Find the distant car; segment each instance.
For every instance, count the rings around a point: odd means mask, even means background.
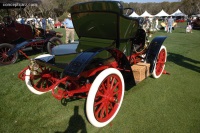
[[[55,28],[61,28],[62,27],[62,23],[59,21],[57,21],[54,25]]]
[[[181,22],[185,22],[185,20],[183,19],[177,19],[176,21],[177,23]]]
[[[64,28],[64,26],[63,22],[58,21],[58,23],[57,21],[54,25],[55,28]]]
[[[200,29],[200,17],[197,18],[197,19],[192,22],[193,29]]]
[[[60,32],[56,32],[52,30],[45,30],[41,28],[39,28],[31,27],[31,25],[18,23],[18,22],[14,20],[10,16],[7,16],[3,17],[3,22],[0,26],[0,66],[2,65],[6,65],[11,64],[16,62],[18,58],[18,55],[21,54],[28,58],[23,51],[25,48],[32,47],[33,50],[38,51],[36,50],[41,50],[41,51],[45,50],[49,53],[51,53],[51,49],[56,45],[62,44],[62,41],[59,39],[63,36]],[[29,22],[32,20],[28,21]]]

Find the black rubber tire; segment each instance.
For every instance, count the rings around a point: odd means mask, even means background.
[[[6,57],[6,53],[10,50],[14,48],[15,47],[11,44],[5,43],[1,44],[0,45],[0,65],[7,65],[12,64],[16,62],[18,58],[18,51],[16,52],[12,55],[8,57]]]

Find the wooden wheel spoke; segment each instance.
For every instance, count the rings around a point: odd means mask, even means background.
[[[54,80],[56,82],[54,79],[50,78],[51,79],[46,79],[52,84],[54,84]]]
[[[104,106],[103,107],[103,103],[98,106],[100,107],[94,107],[96,108],[95,111],[95,116],[97,116],[98,118],[99,114],[100,110],[101,111]],[[97,110],[96,111],[96,109],[97,109]]]
[[[112,104],[110,101],[109,106],[107,106],[108,113],[110,113],[113,109],[114,107],[113,102]]]
[[[103,97],[101,98],[105,97],[105,95],[99,92],[96,96],[97,97]]]
[[[95,107],[104,102],[104,99],[102,99],[100,100],[94,104]]]
[[[110,88],[110,79],[108,77],[106,80],[106,87],[104,88]]]
[[[118,81],[112,88],[113,93],[117,87],[118,87],[119,83]]]
[[[113,92],[112,96],[114,97],[115,96],[118,94],[119,94],[119,90],[118,90],[114,92]]]
[[[105,117],[106,110],[106,106],[104,105],[101,110],[100,112],[100,116],[98,117],[103,118]]]
[[[6,48],[4,49],[2,49],[2,53],[6,52]]]
[[[111,83],[110,88],[113,89],[114,87],[113,88],[114,82],[117,80],[113,77],[111,77]]]
[[[1,61],[3,62],[5,60],[2,56],[2,58],[0,58]]]
[[[105,91],[103,91],[99,90],[96,94],[97,97],[104,97]]]
[[[106,90],[106,84],[101,84],[101,89],[103,92],[101,93],[105,92],[104,93],[108,90]]]
[[[45,80],[43,79],[42,81],[44,82],[41,82],[41,84],[40,88],[41,90],[44,86]]]
[[[40,81],[38,81],[34,84],[34,88],[39,88],[36,86],[41,86],[41,82],[43,81],[42,77],[41,79],[38,80]]]

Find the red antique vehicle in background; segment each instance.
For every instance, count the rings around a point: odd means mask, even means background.
[[[33,50],[46,50],[47,52],[51,52],[52,47],[63,43],[60,39],[61,36],[62,38],[62,34],[58,32],[56,32],[52,30],[44,30],[41,28],[35,28],[34,26],[26,24],[21,24],[19,23],[10,16],[9,15],[4,17],[3,16],[3,21],[0,25],[0,65],[4,65],[11,64],[16,62],[19,54],[25,55],[28,58],[24,52],[22,50],[28,47],[32,47]],[[8,11],[8,8],[14,8],[12,7],[5,7]]]
[[[125,90],[128,90],[147,77],[151,75],[155,78],[159,78],[164,73],[165,63],[167,59],[167,54],[166,47],[162,45],[166,37],[162,36],[156,37],[150,42],[147,40],[145,31],[140,27],[139,19],[127,17],[131,14],[123,14],[125,10],[132,10],[129,13],[133,12],[133,9],[127,8],[129,9],[124,8],[120,2],[116,1],[92,1],[94,2],[89,2],[77,4],[71,7],[71,13],[74,26],[79,39],[79,43],[75,44],[61,45],[57,46],[52,49],[52,54],[47,54],[41,55],[31,60],[30,64],[23,69],[18,75],[26,84],[29,90],[34,93],[40,95],[47,92],[51,92],[54,97],[59,100],[81,98],[86,98],[86,114],[88,119],[91,124],[97,127],[101,127],[105,126],[113,120],[117,114],[121,106],[123,99]],[[144,77],[142,79],[137,77]]]

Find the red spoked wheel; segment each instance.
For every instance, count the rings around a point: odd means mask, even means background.
[[[18,52],[15,52],[13,55],[9,56],[8,57],[7,52],[11,50],[14,46],[10,44],[6,43],[2,43],[4,44],[0,44],[0,65],[5,65],[12,64],[16,62],[18,58]]]
[[[155,61],[155,65],[152,75],[154,78],[159,78],[163,72],[165,67],[165,65],[167,58],[167,52],[166,47],[162,45],[159,52],[156,60]]]
[[[88,119],[92,125],[96,126],[97,127],[102,127],[106,125],[112,121],[117,114],[121,106],[123,100],[124,92],[124,80],[122,75],[120,71],[114,68],[108,68],[100,73],[96,78],[93,83],[88,94],[86,105],[86,112]]]
[[[50,68],[40,66],[38,70],[36,70],[37,75],[33,75],[29,69],[26,70],[26,74],[25,81],[27,86],[30,91],[34,93],[39,95],[45,93],[49,91],[51,91],[52,87],[56,82],[58,80],[59,74],[54,72],[52,72]]]

